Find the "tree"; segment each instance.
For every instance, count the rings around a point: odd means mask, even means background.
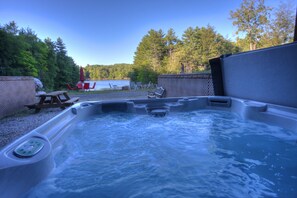
[[[67,63],[69,76],[69,81],[68,81],[69,83],[74,84],[78,82],[79,76],[79,66],[75,64],[75,63],[72,57],[67,56],[66,59],[67,59]],[[65,85],[64,83],[63,87]]]
[[[19,44],[18,40],[13,34],[6,32],[4,28],[0,27],[0,76],[19,75],[21,75],[21,69],[17,64],[18,58],[21,48],[20,44]]]
[[[102,67],[101,66],[99,74],[100,76],[99,75],[100,79],[108,79],[109,73],[109,72],[108,68]]]
[[[37,36],[33,30],[29,28],[23,29],[25,28],[22,28],[19,33],[19,38],[23,40],[24,43],[26,43],[26,53],[30,53],[32,57],[32,60],[34,60],[34,67],[31,68],[36,70],[36,74],[30,74],[33,75],[35,77],[42,78],[41,76],[43,72],[45,72],[47,69],[46,63],[47,55],[47,48],[46,44],[41,41]]]
[[[57,55],[64,56],[66,56],[67,53],[65,45],[63,41],[60,37],[58,37],[56,43],[55,42],[56,50]]]
[[[198,31],[199,29],[198,27],[194,28],[191,27],[187,28],[182,36],[182,45],[183,43],[181,50],[181,62],[186,66],[185,71],[187,72],[191,72],[195,69],[193,68],[198,65],[201,59],[198,50],[200,43],[200,36]]]
[[[293,40],[294,25],[295,17],[295,11],[294,6],[293,6],[288,3],[287,4],[283,2],[282,2],[276,11],[275,16],[276,16],[274,20],[273,21],[272,29],[274,34],[274,37],[277,38],[278,42],[278,44],[282,44],[290,42],[294,41]]]
[[[12,21],[7,24],[3,26],[5,27],[3,28],[5,32],[6,32],[13,35],[17,35],[19,33],[19,29],[15,21]]]
[[[10,23],[0,27],[0,75],[11,76],[32,76],[40,78],[47,90],[48,89],[57,89],[65,86],[65,83],[70,83],[77,82],[79,77],[78,67],[72,58],[67,55],[66,47],[61,38],[58,38],[56,43],[52,42],[49,38],[44,41],[40,40],[32,29],[28,28],[23,28],[19,29],[15,22],[13,21]]]
[[[101,80],[102,79],[123,79],[128,78],[128,74],[132,71],[132,66],[134,65],[128,64],[115,64],[113,65],[87,65],[84,69],[86,76],[88,75],[88,78]]]
[[[15,67],[21,70],[22,75],[27,76],[31,76],[38,77],[38,72],[37,63],[38,63],[33,53],[33,44],[38,41],[37,40],[36,36],[33,32],[29,31],[28,30],[28,34],[24,29],[21,29],[18,35],[14,35],[14,36],[17,41],[19,48],[17,51],[18,52],[15,65],[12,65]]]
[[[147,35],[144,36],[142,40],[139,44],[135,53],[134,60],[134,65],[139,66],[147,65],[148,67],[152,68],[152,70],[156,72],[162,70],[162,68],[163,64],[162,64],[164,57],[166,53],[166,49],[165,44],[164,35],[162,30],[156,31],[154,30],[150,30]]]
[[[164,39],[165,41],[166,46],[167,56],[172,56],[172,52],[173,53],[176,46],[179,41],[179,40],[175,34],[174,30],[171,28],[170,28],[167,33]]]
[[[129,78],[130,76],[131,81],[136,82],[141,82],[145,84],[148,84],[149,82],[153,83],[157,83],[157,79],[158,75],[157,72],[153,71],[152,69],[146,66],[141,66],[139,67],[135,67],[129,74]]]
[[[181,42],[175,34],[174,30],[171,27],[167,32],[167,33],[164,39],[165,41],[166,52],[166,56],[164,56],[163,62],[166,67],[166,68],[163,69],[168,73],[177,73],[178,69],[177,68],[179,64],[178,47]]]
[[[235,43],[236,47],[240,50],[238,51],[249,51],[250,49],[249,42],[247,38],[246,37],[244,38],[238,38],[237,36]]]
[[[243,0],[239,9],[230,12],[231,18],[233,21],[233,25],[237,26],[238,29],[236,33],[238,34],[242,31],[246,36],[248,40],[250,48],[250,50],[254,50],[257,48],[257,44],[261,38],[263,34],[265,26],[268,24],[268,12],[272,9],[264,5],[264,0]]]
[[[41,75],[41,79],[43,79],[44,85],[47,89],[54,89],[54,84],[57,74],[57,70],[58,70],[57,66],[55,48],[56,48],[55,44],[50,38],[46,38],[44,41],[47,47],[47,61],[46,59],[47,70],[42,72]]]
[[[200,28],[198,27],[194,28],[190,27],[184,33],[182,39],[182,46],[180,49],[180,57],[181,55],[180,61],[186,66],[185,71],[190,73],[193,72],[207,70],[209,69],[209,64],[208,60],[213,57],[219,56],[219,55],[228,53],[232,53],[237,51],[236,47],[228,40],[221,35],[217,33],[212,26],[208,25],[209,26]]]
[[[65,45],[60,37],[59,37],[55,43],[56,48],[55,50],[56,56],[57,70],[57,74],[54,87],[57,88],[62,87],[64,83],[69,83],[69,79],[70,80],[67,76],[67,68],[66,57],[66,53],[67,53]]]
[[[36,62],[36,60],[35,59],[29,51],[21,51],[19,55],[20,55],[20,58],[19,58],[17,63],[23,67],[22,72],[23,75],[26,76],[32,76],[37,77],[38,75],[38,71],[36,67],[35,68]]]
[[[287,3],[281,2],[278,8],[276,8],[274,13],[274,17],[269,25],[269,29],[266,33],[264,38],[263,38],[261,42],[263,47],[265,47],[274,46],[283,44],[294,41],[293,40],[294,29],[295,13],[294,6],[292,6],[288,1]]]
[[[56,48],[57,71],[57,73],[55,83],[55,88],[58,88],[65,87],[66,82],[67,83],[72,83],[72,84],[78,81],[79,77],[79,71],[78,67],[75,63],[71,57],[67,56],[67,53],[65,45],[62,39],[60,38],[58,38],[55,44]]]

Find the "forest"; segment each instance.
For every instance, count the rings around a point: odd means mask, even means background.
[[[52,41],[49,37],[43,41],[37,37],[34,31],[29,28],[26,29],[22,28],[19,29],[16,23],[13,21],[10,23],[0,27],[0,76],[31,76],[40,78],[47,90],[51,90],[60,88],[65,86],[66,83],[76,83],[79,78],[79,67],[75,63],[72,57],[67,56],[67,52],[66,47],[61,38],[58,38],[57,41]]]
[[[225,54],[235,53],[288,43],[293,41],[293,37],[295,17],[295,8],[288,2],[281,2],[277,8],[273,8],[266,6],[264,0],[243,0],[239,8],[230,12],[230,20],[237,29],[236,38],[232,40],[216,32],[215,27],[208,25],[205,27],[190,27],[185,30],[181,38],[177,37],[173,28],[166,31],[151,29],[144,35],[135,52],[133,64],[95,65],[88,65],[84,66],[86,78],[94,80],[109,79],[124,79],[129,78],[134,81],[138,81],[146,83],[150,81],[156,83],[158,74],[179,74],[183,63],[185,73],[205,72],[209,71],[208,59]],[[74,84],[79,80],[79,66],[75,64],[74,59],[67,55],[66,47],[61,38],[53,42],[49,37],[43,41],[37,37],[34,31],[29,28],[19,28],[16,23],[13,21],[7,24],[0,24],[0,76],[33,76],[41,79],[47,89],[58,89],[65,86],[66,82]]]
[[[121,63],[122,64],[106,65],[88,65],[85,67],[84,68],[85,74],[87,79],[99,80],[106,79],[127,79],[129,74],[132,70],[133,66],[133,64],[129,64]]]

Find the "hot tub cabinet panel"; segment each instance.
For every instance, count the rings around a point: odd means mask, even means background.
[[[52,148],[51,144],[46,137],[43,136],[32,131],[31,133],[19,139],[1,151],[0,168],[0,187],[1,197],[20,197],[31,188],[45,178],[50,172],[54,166],[54,161],[52,155]],[[36,154],[32,157],[26,157],[16,156],[14,152],[18,145],[21,145],[25,142],[32,139],[40,139],[44,144],[43,148]]]
[[[295,108],[281,106],[253,101],[228,97],[206,96],[204,97],[195,97],[173,98],[142,100],[128,100],[101,102],[103,101],[96,101],[77,103],[46,123],[2,149],[0,153],[0,188],[1,196],[6,197],[18,197],[22,196],[38,183],[47,177],[54,166],[53,153],[53,149],[63,142],[74,123],[82,119],[88,118],[89,116],[116,111],[138,114],[148,114],[152,116],[165,116],[168,114],[176,112],[209,109],[227,111],[238,114],[243,119],[248,119],[282,127],[293,131],[297,133],[297,109]]]

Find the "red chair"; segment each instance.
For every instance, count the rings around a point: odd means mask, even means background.
[[[95,81],[92,87],[89,88],[91,89],[95,89],[96,83]]]
[[[79,88],[75,87],[71,87],[70,84],[66,84],[69,91],[70,90],[77,90]]]
[[[75,86],[77,86],[77,89],[83,89],[83,87],[82,83],[79,83]]]
[[[90,90],[90,83],[84,83],[84,85],[83,89],[86,90]]]

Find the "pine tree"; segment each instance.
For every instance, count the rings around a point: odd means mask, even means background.
[[[150,67],[154,72],[162,70],[162,68],[163,64],[162,64],[164,57],[166,53],[166,48],[165,43],[164,34],[162,30],[157,31],[153,30],[150,30],[147,35],[145,35],[140,43],[137,48],[137,51],[135,52],[134,61],[134,65],[139,66],[146,66]]]
[[[57,74],[55,82],[55,88],[57,89],[65,86],[66,83],[70,83],[71,82],[70,73],[71,73],[69,70],[67,60],[67,53],[65,45],[60,37],[59,37],[56,42],[55,44],[56,48],[57,64]]]
[[[42,78],[46,88],[50,90],[54,89],[55,80],[57,75],[57,70],[58,70],[57,66],[55,48],[56,48],[55,44],[50,38],[46,38],[44,41],[47,47],[47,59],[46,63],[47,67],[47,70],[42,74],[43,78]]]

